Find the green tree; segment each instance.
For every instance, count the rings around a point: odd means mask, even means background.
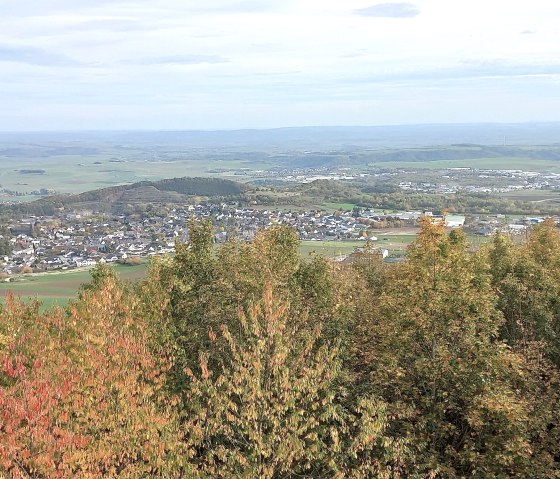
[[[234,337],[225,325],[222,330],[229,358],[214,372],[209,369],[207,354],[201,355],[198,375],[189,370],[192,385],[187,391],[185,429],[191,457],[199,476],[216,478],[347,477],[401,477],[403,445],[383,435],[388,422],[384,406],[380,401],[362,400],[353,413],[342,406],[336,382],[341,368],[337,347],[327,344],[319,345],[320,330],[301,330],[289,320],[287,308],[273,301],[271,289],[267,289],[262,303],[240,314],[241,334]],[[211,333],[210,339],[215,342],[217,337]]]
[[[160,331],[160,338],[174,354],[176,378],[170,380],[179,391],[187,379],[184,375],[185,368],[194,368],[201,352],[215,351],[209,361],[210,370],[216,368],[218,354],[226,354],[225,348],[218,348],[208,340],[208,331],[217,331],[225,324],[234,337],[240,333],[239,308],[246,308],[261,298],[267,285],[290,302],[290,316],[294,322],[305,320],[305,327],[311,329],[320,323],[325,331],[334,337],[341,328],[336,311],[336,297],[338,291],[326,262],[318,257],[307,263],[301,259],[298,253],[299,242],[295,231],[289,228],[277,227],[258,232],[253,241],[249,243],[230,241],[212,250],[212,226],[208,223],[190,222],[189,241],[176,247],[177,253],[172,259],[165,259],[156,263],[143,287],[145,314],[155,318],[154,328]]]
[[[408,261],[394,269],[384,285],[373,315],[362,327],[359,341],[365,381],[374,393],[381,395],[390,406],[390,413],[396,417],[388,432],[408,439],[415,456],[413,467],[419,475],[434,474],[444,477],[501,477],[505,476],[528,477],[530,464],[529,441],[525,434],[529,409],[525,400],[517,396],[514,386],[523,380],[522,359],[495,341],[503,317],[494,307],[495,298],[491,288],[487,266],[477,257],[469,255],[464,234],[454,230],[447,236],[443,224],[425,218],[418,239],[408,249]]]
[[[492,267],[492,283],[498,297],[498,306],[506,318],[500,334],[512,346],[522,346],[531,342],[542,341],[548,357],[560,368],[560,234],[552,219],[546,221],[533,227],[526,242],[517,246],[504,236],[496,236],[488,253]]]
[[[8,230],[5,228],[0,228],[0,256],[7,256],[11,254],[13,249],[12,245],[10,241],[10,236]]]

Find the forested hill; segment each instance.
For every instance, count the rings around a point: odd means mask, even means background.
[[[204,196],[233,196],[241,194],[248,189],[246,185],[229,180],[213,178],[198,178],[184,177],[180,178],[165,179],[158,181],[147,181],[89,191],[77,195],[65,196],[56,196],[48,198],[48,200],[60,200],[63,204],[68,205],[92,201],[101,202],[117,202],[125,200],[135,192],[141,192],[136,195],[138,201],[158,201],[160,197],[156,196],[157,192],[161,192],[161,198],[166,199],[169,195]]]
[[[227,198],[236,197],[247,191],[248,187],[244,184],[224,179],[212,178],[185,177],[151,181],[144,181],[136,183],[93,190],[75,195],[55,195],[25,204],[4,207],[4,211],[10,209],[15,214],[52,214],[60,207],[67,209],[82,209],[93,208],[106,211],[119,211],[127,205],[144,204],[179,203],[194,197],[209,198]]]
[[[142,186],[151,186],[156,188],[161,191],[175,192],[183,195],[206,196],[233,196],[241,194],[248,189],[247,185],[230,180],[214,178],[191,178],[186,177],[178,178],[166,179],[154,182],[143,182],[136,184]]]

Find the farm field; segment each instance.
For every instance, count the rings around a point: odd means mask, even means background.
[[[404,251],[409,244],[413,242],[416,238],[416,233],[399,234],[376,232],[374,232],[378,239],[375,245],[391,251],[395,250],[400,251]]]
[[[332,212],[340,210],[349,211],[353,210],[353,209],[356,205],[352,203],[338,203],[328,202],[321,205],[321,208],[326,210],[327,211]]]
[[[356,248],[364,245],[366,241],[302,241],[299,248],[300,254],[304,257],[314,254],[320,255],[332,258],[343,254],[347,254],[351,252]]]
[[[74,194],[105,187],[142,181],[155,181],[168,178],[189,176],[194,177],[200,176],[233,179],[243,181],[244,175],[235,175],[235,170],[245,167],[255,168],[260,165],[237,160],[215,160],[210,164],[206,161],[185,159],[170,161],[148,160],[116,160],[108,156],[73,156],[27,159],[18,162],[15,169],[13,159],[0,157],[0,183],[3,188],[24,193],[28,193],[41,189],[54,190],[59,193],[69,193]],[[18,197],[0,197],[0,201],[30,201],[38,197],[26,195]]]
[[[15,281],[8,283],[0,283],[0,300],[3,301],[8,291],[12,291],[15,296],[25,300],[30,298],[39,300],[42,304],[42,309],[46,309],[54,305],[64,306],[68,300],[76,297],[78,290],[82,284],[89,282],[91,277],[89,271],[85,269],[79,271],[57,272],[43,273],[19,276]],[[126,265],[116,265],[114,268],[121,279],[127,281],[135,281],[144,277],[146,273],[147,264],[130,266]]]
[[[485,158],[467,159],[445,160],[423,161],[402,161],[374,162],[369,164],[370,167],[381,168],[391,168],[418,169],[435,170],[440,169],[468,167],[478,169],[500,169],[509,170],[514,169],[537,171],[560,171],[560,162],[547,160],[516,157],[498,157],[494,158]]]
[[[556,190],[521,190],[517,191],[513,191],[505,193],[499,193],[498,196],[514,200],[529,201],[537,202],[552,201],[560,201],[560,192]]]

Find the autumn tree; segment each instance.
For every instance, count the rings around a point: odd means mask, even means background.
[[[165,355],[155,356],[148,346],[146,325],[136,313],[138,301],[111,277],[99,280],[98,288],[85,288],[80,299],[69,306],[68,312],[56,309],[43,316],[18,302],[9,303],[2,317],[2,336],[7,345],[1,353],[3,368],[0,374],[0,469],[14,477],[131,477],[176,477],[184,468],[184,456],[178,436],[178,420],[172,408],[172,398],[160,394],[165,370],[169,368]]]
[[[175,359],[174,376],[170,375],[171,381],[179,391],[188,379],[184,375],[184,369],[196,367],[200,352],[215,351],[208,361],[211,370],[217,367],[218,354],[228,354],[228,350],[209,343],[208,331],[218,331],[225,323],[234,337],[242,331],[238,313],[240,307],[247,307],[261,298],[267,285],[276,293],[289,300],[290,316],[295,323],[305,318],[305,327],[312,329],[320,323],[325,333],[335,337],[340,326],[336,312],[337,283],[332,278],[329,263],[318,257],[305,262],[298,254],[299,241],[295,232],[291,228],[277,227],[257,233],[252,242],[229,241],[213,250],[212,243],[213,233],[210,223],[192,221],[190,225],[189,240],[186,244],[177,244],[175,256],[155,263],[140,293],[144,298],[145,315],[158,319],[154,322],[154,330],[160,330],[159,337],[173,354]]]
[[[196,466],[199,476],[216,478],[243,477],[275,478],[286,477],[387,477],[401,477],[403,448],[401,443],[384,435],[388,420],[383,403],[374,399],[363,399],[350,411],[342,405],[337,381],[341,366],[336,345],[318,345],[320,330],[303,330],[289,320],[288,308],[274,301],[269,287],[261,303],[240,314],[241,334],[235,338],[225,324],[219,333],[225,340],[228,359],[215,371],[209,370],[207,354],[201,354],[198,372],[188,371],[192,386],[186,390],[185,431],[192,461]],[[217,337],[211,332],[210,340],[216,343]]]
[[[473,254],[461,230],[447,231],[443,224],[426,217],[404,263],[388,264],[372,254],[355,255],[353,265],[338,264],[320,257],[300,257],[296,232],[279,226],[258,232],[252,242],[231,241],[214,246],[211,223],[192,221],[188,243],[177,244],[175,256],[155,259],[145,281],[133,286],[121,283],[112,269],[103,265],[92,270],[92,279],[67,306],[40,313],[38,302],[23,303],[9,296],[0,310],[0,478],[178,477],[454,478],[557,477],[560,469],[560,369],[558,365],[558,327],[560,288],[560,235],[550,220],[534,228],[521,246],[499,235],[490,247]]]
[[[363,324],[358,341],[364,373],[362,380],[371,390],[384,398],[396,419],[388,432],[408,439],[415,454],[413,466],[417,473],[451,477],[474,475],[480,477],[498,477],[517,474],[521,477],[528,477],[530,441],[525,434],[529,409],[525,400],[515,393],[516,384],[523,381],[522,359],[495,341],[503,318],[494,306],[495,298],[491,288],[487,265],[469,255],[464,234],[455,230],[447,235],[443,224],[424,218],[421,232],[408,251],[408,261],[392,269],[392,273],[383,286],[373,313]]]
[[[488,253],[492,264],[492,281],[498,297],[498,306],[505,316],[505,322],[501,330],[501,336],[513,346],[519,346],[537,341],[542,341],[548,356],[556,366],[560,366],[560,234],[554,222],[549,219],[532,228],[527,241],[520,245],[514,245],[510,239],[501,235],[496,236]]]
[[[558,300],[560,293],[560,236],[553,221],[548,220],[530,229],[528,241],[515,245],[511,239],[503,235],[497,235],[487,253],[491,264],[492,283],[497,296],[497,306],[503,313],[505,320],[500,330],[500,336],[520,355],[524,357],[525,379],[520,392],[528,397],[531,406],[529,432],[533,440],[531,446],[533,467],[558,468],[560,463],[560,353],[559,328],[560,308]],[[541,468],[541,476],[546,476]]]
[[[34,302],[26,305],[9,295],[2,312],[0,323],[0,478],[3,474],[15,478],[44,477],[58,477],[61,451],[83,446],[84,437],[64,430],[58,418],[60,411],[60,405],[69,395],[78,378],[68,369],[64,375],[50,364],[54,343],[50,337],[48,325],[52,323],[48,317],[41,317],[38,311],[38,303]],[[60,366],[68,366],[68,362],[64,360]]]

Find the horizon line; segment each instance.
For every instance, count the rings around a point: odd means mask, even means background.
[[[500,122],[482,121],[478,122],[416,123],[388,124],[362,125],[299,125],[270,127],[212,128],[189,129],[171,128],[139,128],[125,129],[121,128],[109,129],[56,129],[34,130],[0,130],[0,134],[29,134],[52,133],[126,133],[134,132],[147,133],[207,132],[207,133],[230,132],[269,131],[305,129],[336,129],[386,128],[435,127],[458,126],[482,126],[486,125],[497,126],[546,125],[560,124],[560,120],[536,120],[534,121],[510,122]]]

